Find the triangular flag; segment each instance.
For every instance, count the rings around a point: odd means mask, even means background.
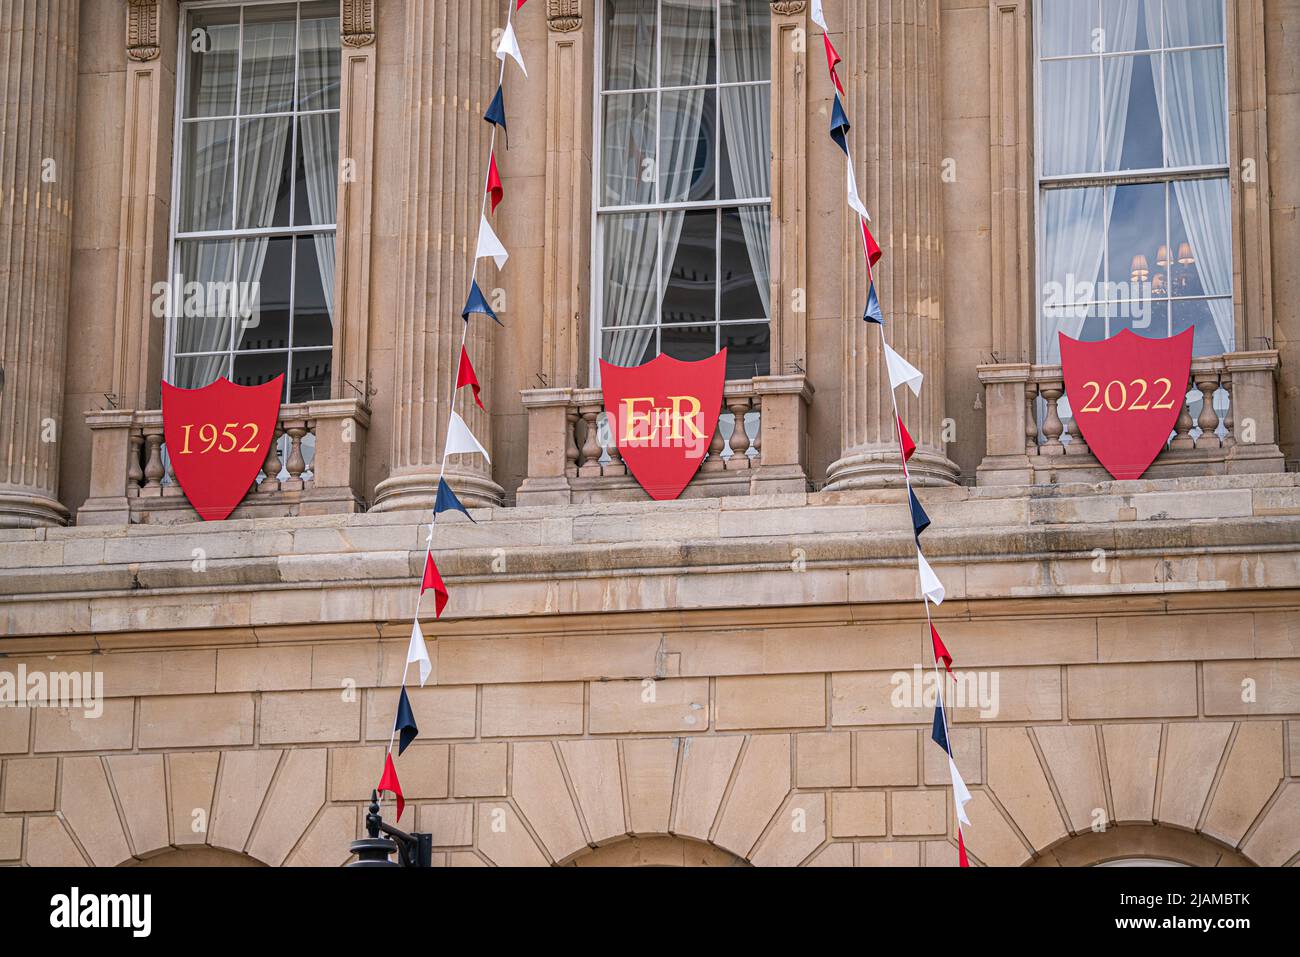
[[[838,93],[834,97],[830,129],[830,136],[846,155],[849,155],[847,140],[847,135],[851,128],[849,121],[844,111]]]
[[[387,755],[384,770],[377,789],[381,792],[386,791],[395,794],[398,811],[397,818],[399,822],[403,812],[405,803],[392,759],[390,750]]]
[[[406,688],[403,686],[400,694],[394,730],[399,734],[399,756],[403,753],[413,740],[418,737],[419,731],[415,721]]]
[[[896,388],[901,385],[907,385],[914,395],[919,397],[923,378],[923,374],[887,344],[884,345],[891,388]]]
[[[909,461],[916,449],[916,445],[910,434],[902,422],[901,417],[897,417],[897,422],[899,431],[900,441],[904,462]]]
[[[527,78],[527,72],[513,27],[512,23],[508,20],[506,27],[499,41],[496,56],[502,63],[508,54],[517,64]]]
[[[521,9],[523,5],[528,1],[526,0],[518,0],[516,10]]]
[[[883,325],[883,318],[873,281],[869,280],[869,286],[867,302],[864,309],[863,320],[869,322]]]
[[[504,190],[493,151],[490,155],[490,159],[486,191],[491,197],[491,209],[493,213],[504,197]]]
[[[476,404],[486,411],[481,401],[480,395],[481,387],[464,346],[462,345],[457,375],[456,388],[461,388],[467,385],[471,386]]]
[[[473,280],[466,304],[462,312],[462,318],[468,322],[469,315],[475,313],[487,315],[500,325],[504,326],[487,302],[476,280]]]
[[[423,687],[432,669],[431,663],[424,638],[417,618],[413,624],[406,662],[407,665],[418,662],[420,666],[420,682]]]
[[[836,88],[840,94],[844,94],[844,90],[836,71],[836,65],[841,62],[841,58],[831,42],[827,34],[823,32],[823,37],[825,52],[831,77]]]
[[[957,816],[960,822],[968,825],[971,823],[964,810],[964,804],[971,800],[971,795],[965,784],[953,759],[949,757],[949,763],[954,799],[956,806]]]
[[[939,606],[944,599],[945,593],[944,587],[934,572],[919,547],[917,552],[922,596]]]
[[[959,826],[958,830],[959,848],[959,866],[965,868],[970,866],[965,847],[962,832]]]
[[[487,452],[470,431],[464,420],[454,411],[450,415],[445,451],[444,455],[479,452],[490,463],[490,458]]]
[[[434,509],[435,516],[445,511],[456,510],[461,512],[475,524],[476,521],[460,501],[444,478],[440,478],[435,500]]]
[[[811,19],[825,30],[828,29],[825,20],[821,0],[812,0],[810,13]]]
[[[931,520],[923,508],[913,489],[909,485],[908,490],[912,523],[914,528],[914,535],[919,543],[919,536],[931,525]]]
[[[951,674],[951,670],[952,658],[932,622],[930,626],[934,656],[936,662],[941,660],[944,662],[946,670]]]
[[[421,595],[427,590],[433,590],[435,594],[435,617],[439,618],[449,599],[449,594],[437,567],[430,553],[426,553],[426,561],[421,586]],[[413,632],[412,640],[414,644],[415,636]],[[415,628],[418,632],[418,620]]]
[[[942,699],[940,697],[935,708],[932,725],[932,740],[942,748],[951,758],[952,753],[947,734],[945,717]]]
[[[503,88],[499,86],[483,118],[487,121],[498,126],[508,135],[504,102]]]
[[[495,233],[485,215],[481,215],[481,219],[476,251],[476,258],[490,257],[494,259],[498,270],[504,266],[509,257],[508,252]]]
[[[882,250],[872,235],[865,219],[860,219],[860,224],[863,237],[864,254],[867,260],[869,277],[872,277],[872,269],[882,256]]]
[[[857,212],[865,220],[870,221],[870,216],[859,194],[852,162],[850,158],[846,161],[847,177],[847,201],[849,206]]]

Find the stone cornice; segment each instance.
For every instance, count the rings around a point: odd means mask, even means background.
[[[160,54],[160,17],[159,0],[128,0],[127,43],[127,53],[129,58],[136,61],[145,62],[156,59]]]

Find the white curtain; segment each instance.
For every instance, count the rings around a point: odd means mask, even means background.
[[[771,164],[769,86],[723,88],[720,102],[722,121],[728,146],[728,161],[737,198],[769,197]],[[724,83],[766,79],[770,76],[770,56],[769,39],[770,7],[766,0],[738,0],[722,6],[720,65],[720,79]],[[738,208],[748,255],[766,316],[770,317],[770,207],[747,206]]]
[[[1050,296],[1044,300],[1044,317],[1040,324],[1039,361],[1052,365],[1060,361],[1058,331],[1073,338],[1078,338],[1087,316],[1088,306],[1063,303],[1065,299],[1075,303],[1080,298],[1073,287],[1077,283],[1095,283],[1101,272],[1104,246],[1104,190],[1099,187],[1046,190],[1043,197],[1044,226],[1040,265],[1043,281],[1064,284],[1060,291],[1063,299],[1055,302]]]
[[[657,213],[634,213],[604,217],[603,225],[605,283],[603,289],[605,326],[637,326],[646,327],[613,333],[606,330],[602,354],[606,360],[616,365],[627,366],[639,364],[647,346],[654,334],[655,311],[658,305],[658,285],[656,272]]]
[[[305,114],[300,120],[300,134],[302,141],[308,202],[312,223],[333,225],[336,221],[338,189],[338,113]],[[334,48],[339,41],[339,22],[335,19],[315,19],[302,21],[302,37],[300,54],[303,76],[315,78],[316,85],[338,81],[333,75]],[[336,237],[332,232],[313,236],[321,283],[331,322],[334,315],[333,297],[336,260]]]

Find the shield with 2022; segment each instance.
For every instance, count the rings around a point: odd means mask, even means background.
[[[1115,336],[1100,342],[1083,342],[1059,333],[1063,375],[1072,415],[1094,455],[1115,479],[1139,479],[1168,441],[1185,401],[1195,330],[1189,329],[1171,338],[1147,339],[1125,329]]]
[[[271,381],[257,386],[239,386],[222,377],[200,389],[184,389],[162,382],[162,405],[165,443],[172,469],[189,502],[205,521],[224,520],[244,498],[267,457],[274,433],[283,391],[283,374]]]
[[[601,380],[607,421],[620,455],[635,478],[655,501],[676,499],[694,475],[704,457],[714,433],[720,411],[726,365],[726,348],[713,356],[696,362],[682,361],[663,354],[638,367],[622,367],[600,360]]]

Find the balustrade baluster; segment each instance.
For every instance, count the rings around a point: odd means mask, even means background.
[[[732,398],[727,405],[733,416],[733,430],[728,442],[732,454],[727,463],[727,469],[734,470],[749,468],[751,464],[747,452],[749,445],[749,439],[745,427],[745,417],[749,409],[749,397],[740,396]]]
[[[1213,406],[1213,397],[1218,388],[1219,375],[1213,371],[1205,371],[1194,376],[1196,387],[1202,392],[1202,407],[1197,422],[1202,434],[1195,441],[1196,449],[1219,448],[1221,443],[1217,433],[1219,417]]]
[[[1040,391],[1046,402],[1047,407],[1043,430],[1046,441],[1041,452],[1045,454],[1062,454],[1063,446],[1060,440],[1064,427],[1059,415],[1058,402],[1064,390],[1061,382],[1052,382],[1040,385]]]

